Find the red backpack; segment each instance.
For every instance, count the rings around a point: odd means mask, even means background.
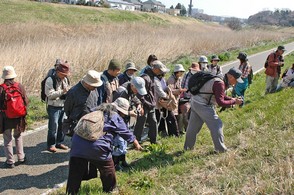
[[[5,93],[4,110],[3,110],[5,113],[7,118],[18,118],[22,117],[26,115],[26,108],[25,104],[24,99],[20,91],[19,85],[18,83],[14,83],[13,85],[8,86],[4,83],[0,85],[3,89]]]

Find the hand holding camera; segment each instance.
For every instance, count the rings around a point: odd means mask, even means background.
[[[235,104],[240,105],[243,103],[243,98],[242,97],[238,97],[236,98],[235,99]]]
[[[283,66],[284,65],[284,61],[279,61],[279,66]]]

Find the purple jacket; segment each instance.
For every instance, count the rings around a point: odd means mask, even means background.
[[[135,140],[135,136],[130,132],[125,123],[122,117],[121,117],[116,113],[108,117],[106,114],[104,117],[105,121],[104,122],[104,127],[103,131],[107,133],[98,139],[94,142],[86,140],[75,134],[72,138],[72,144],[70,153],[70,157],[78,157],[87,159],[91,159],[101,161],[109,161],[112,157],[113,143],[115,135],[119,135],[128,142],[132,142]]]

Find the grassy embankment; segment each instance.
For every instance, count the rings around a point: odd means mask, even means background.
[[[176,138],[172,137],[168,138],[161,138],[158,145],[150,145],[144,142],[144,146],[148,151],[141,152],[130,150],[127,156],[129,162],[132,162],[133,167],[125,172],[118,172],[117,176],[120,194],[292,194],[294,189],[293,177],[294,147],[293,114],[294,104],[293,99],[294,93],[294,89],[287,89],[277,93],[264,96],[265,84],[265,74],[260,74],[254,77],[254,82],[250,88],[246,91],[246,106],[242,108],[234,108],[218,114],[224,123],[225,144],[230,148],[229,152],[222,154],[213,154],[213,146],[209,131],[205,125],[197,137],[196,150],[183,152],[184,137]],[[81,194],[103,194],[100,179],[94,179],[87,182],[82,182]],[[294,61],[294,52],[286,58],[286,65],[284,69],[290,66]],[[55,194],[64,194],[64,188],[54,193]]]

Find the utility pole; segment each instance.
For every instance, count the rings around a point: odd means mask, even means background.
[[[190,0],[189,11],[189,15],[191,18],[192,12],[192,0]]]

